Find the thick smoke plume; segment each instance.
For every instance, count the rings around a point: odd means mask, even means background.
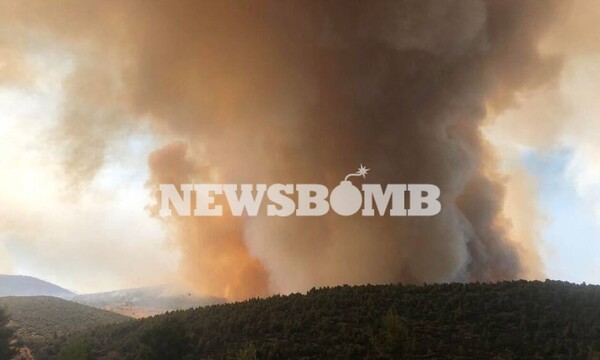
[[[154,192],[158,183],[220,182],[225,183],[322,183],[332,188],[361,162],[371,168],[368,183],[433,183],[441,188],[443,209],[440,215],[429,218],[343,218],[335,215],[318,218],[176,218],[164,220],[182,252],[182,274],[199,292],[236,299],[342,283],[485,281],[538,276],[541,270],[532,238],[510,238],[510,220],[503,212],[504,180],[495,168],[494,155],[479,131],[485,120],[511,106],[515,95],[551,80],[561,64],[554,58],[542,57],[536,47],[546,28],[563,9],[549,2],[495,1],[403,1],[351,2],[257,1],[253,2],[131,1],[65,2],[64,11],[51,10],[45,2],[13,2],[4,8],[14,28],[30,27],[60,39],[75,56],[75,69],[68,81],[67,109],[63,125],[54,135],[65,147],[65,165],[74,183],[90,178],[101,164],[110,139],[135,129],[136,121],[149,121],[155,132],[171,143],[149,155],[150,185]]]

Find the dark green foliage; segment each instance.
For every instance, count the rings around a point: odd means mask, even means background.
[[[58,360],[87,360],[91,359],[91,353],[90,342],[87,337],[74,337],[70,340],[62,347],[58,356]]]
[[[514,281],[491,284],[447,284],[420,286],[393,285],[383,286],[345,286],[312,290],[306,295],[295,294],[174,312],[151,318],[98,328],[90,338],[92,358],[115,359],[268,359],[550,359],[593,359],[600,347],[600,286],[576,285],[554,281],[538,282]]]
[[[248,344],[242,348],[238,350],[232,355],[228,357],[228,360],[257,360],[257,351],[253,344]]]
[[[149,359],[181,359],[191,351],[192,339],[187,336],[186,331],[186,327],[182,319],[175,318],[167,322],[160,323],[151,329],[146,329],[141,337],[142,344],[153,345],[147,347],[145,357]]]
[[[415,340],[409,329],[408,322],[397,314],[393,308],[383,317],[382,325],[376,336],[372,336],[371,343],[379,355],[386,359],[405,359],[414,353]]]
[[[13,330],[9,326],[9,318],[7,313],[4,308],[0,307],[0,360],[8,360],[16,353],[11,345],[13,338]]]

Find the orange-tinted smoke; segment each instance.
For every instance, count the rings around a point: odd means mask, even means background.
[[[77,182],[90,178],[104,160],[111,139],[135,128],[128,119],[145,118],[160,138],[181,140],[188,146],[172,145],[156,151],[150,158],[150,187],[162,182],[200,182],[211,180],[213,170],[221,183],[322,183],[332,188],[361,162],[372,168],[368,183],[432,183],[441,187],[443,211],[433,218],[341,218],[334,215],[315,219],[223,218],[218,219],[176,218],[166,221],[172,237],[182,250],[182,272],[203,293],[239,299],[274,292],[300,291],[319,285],[395,282],[482,281],[513,279],[540,272],[536,260],[525,266],[535,245],[532,238],[511,239],[508,215],[504,212],[505,183],[480,129],[492,108],[495,115],[514,105],[515,95],[550,81],[560,68],[560,59],[543,56],[538,50],[539,40],[560,11],[559,2],[483,1],[280,2],[112,1],[68,2],[68,13],[52,11],[41,1],[30,0],[14,6],[12,20],[50,34],[51,40],[67,44],[81,62],[71,76],[66,114],[58,138],[66,156],[65,164]],[[85,117],[85,108],[104,109],[114,104],[114,110]]]
[[[190,286],[200,294],[208,294],[234,300],[240,300],[268,294],[268,275],[263,265],[250,254],[244,241],[244,232],[243,219],[228,216],[203,218],[174,216],[163,220],[169,225],[172,239],[178,246],[183,256],[180,267],[188,286]],[[187,146],[182,143],[172,143],[153,152],[149,157],[150,179],[148,183],[153,189],[159,184],[176,184],[200,182],[208,179],[207,169],[196,166],[187,153]],[[156,206],[160,206],[160,193],[154,192],[156,199]],[[157,215],[157,207],[151,207],[153,214]]]

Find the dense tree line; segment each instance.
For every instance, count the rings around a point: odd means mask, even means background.
[[[491,284],[441,284],[421,286],[403,285],[373,286],[345,286],[312,290],[305,295],[295,294],[175,312],[138,321],[98,328],[84,338],[74,338],[64,347],[86,352],[92,358],[115,359],[403,359],[597,359],[600,348],[600,286],[578,285],[554,281],[538,282],[514,281]]]

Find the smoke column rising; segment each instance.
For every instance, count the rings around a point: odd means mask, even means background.
[[[182,252],[181,274],[200,293],[239,299],[279,292],[302,291],[314,286],[387,282],[488,281],[540,276],[541,270],[533,238],[511,238],[508,215],[503,213],[505,179],[497,172],[494,154],[480,132],[485,120],[511,106],[515,95],[552,80],[560,68],[560,59],[541,55],[536,47],[546,29],[566,5],[515,1],[289,2],[255,2],[131,1],[65,2],[65,11],[50,11],[42,1],[9,2],[4,8],[13,30],[29,26],[47,35],[27,34],[27,41],[60,41],[74,55],[76,66],[68,81],[69,96],[64,118],[55,139],[65,153],[65,168],[74,188],[82,185],[102,165],[111,138],[134,132],[138,122],[147,121],[168,144],[149,155],[150,187],[155,194],[158,183],[322,183],[332,188],[361,162],[373,169],[366,181],[374,183],[433,183],[441,188],[443,211],[433,218],[344,218],[333,215],[320,218],[180,218],[162,219]]]

